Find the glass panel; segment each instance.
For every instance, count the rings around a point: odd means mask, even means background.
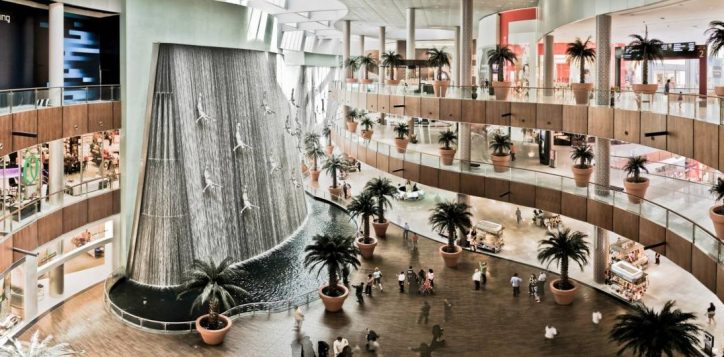
[[[588,194],[588,187],[578,187],[575,182],[574,178],[562,177],[562,191],[564,192],[586,197]]]
[[[641,209],[641,203],[632,203],[629,197],[629,195],[624,192],[618,191],[613,191],[614,195],[614,206],[634,213],[639,214]],[[643,202],[640,199],[639,202]]]
[[[641,217],[645,218],[666,228],[667,211],[666,209],[651,202],[647,201],[641,201]]]
[[[518,169],[512,169],[511,172],[510,179],[513,181],[526,183],[530,184],[536,182],[536,173],[533,171]],[[488,165],[491,167],[492,169],[492,165]]]
[[[10,113],[10,109],[11,105],[10,100],[10,92],[0,92],[0,114],[5,114]]]
[[[437,168],[441,167],[440,166],[439,157],[437,156],[424,153],[421,153],[421,164],[427,166]]]
[[[562,189],[562,185],[561,176],[538,172],[535,172],[535,176],[536,178],[534,182],[538,186],[554,189],[559,191]]]
[[[608,188],[596,185],[591,183],[588,187],[589,187],[588,194],[589,194],[589,198],[598,201],[606,203],[613,206],[613,201],[614,195],[612,190]]]
[[[413,151],[407,151],[404,155],[404,156],[405,161],[412,162],[410,163],[420,164],[420,153]]]
[[[699,226],[695,226],[694,235],[694,243],[700,250],[708,255],[714,259],[718,259],[719,253],[719,240],[710,234],[706,232]]]
[[[688,220],[674,212],[670,211],[667,211],[668,215],[668,229],[690,242],[693,240],[693,232],[694,224]]]

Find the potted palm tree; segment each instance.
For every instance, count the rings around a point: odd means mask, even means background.
[[[329,187],[329,191],[333,199],[340,197],[342,192],[342,188],[338,184],[337,174],[343,172],[347,171],[348,167],[342,158],[338,155],[331,155],[325,162],[322,168],[324,169],[327,174],[329,174],[332,179],[332,186]]]
[[[367,140],[371,139],[374,132],[374,131],[370,129],[372,128],[375,122],[367,115],[365,113],[361,118],[360,123],[363,127],[364,128],[361,132],[362,137]]]
[[[490,157],[494,167],[495,172],[504,172],[508,169],[510,160],[510,151],[512,144],[509,136],[497,132],[493,134],[492,140],[489,145],[489,148],[494,151]]]
[[[572,170],[575,182],[577,187],[587,187],[593,171],[592,162],[594,155],[592,148],[586,144],[581,144],[581,145],[574,147],[569,157],[573,160],[580,160],[578,164],[574,164]]]
[[[390,51],[383,53],[381,57],[382,61],[382,66],[388,68],[389,72],[389,79],[385,80],[385,84],[390,85],[398,85],[400,81],[395,79],[396,68],[401,66],[403,64],[403,60],[402,55],[393,51]]]
[[[439,252],[446,266],[452,268],[456,267],[462,253],[462,248],[456,245],[456,230],[467,231],[472,225],[471,219],[472,215],[469,211],[470,206],[465,203],[451,201],[437,203],[429,218],[429,222],[435,230],[439,231],[440,235],[447,234],[448,243],[439,248]]]
[[[376,237],[383,238],[386,236],[386,231],[390,223],[385,218],[385,209],[391,207],[390,198],[394,197],[397,193],[397,188],[391,184],[390,179],[379,177],[372,179],[366,183],[364,190],[369,192],[375,199],[377,205],[376,214],[376,219],[372,222]]]
[[[551,290],[557,303],[561,305],[569,305],[572,303],[578,288],[570,279],[568,274],[570,261],[577,263],[582,272],[584,267],[588,262],[588,258],[590,254],[588,244],[585,240],[586,234],[566,228],[567,229],[554,231],[547,231],[546,235],[546,239],[539,241],[539,246],[537,258],[541,263],[549,265],[555,261],[560,267],[560,279],[553,280],[550,285]]]
[[[427,61],[428,65],[437,68],[433,82],[433,88],[436,97],[445,97],[447,89],[449,85],[449,80],[443,78],[443,66],[450,66],[450,54],[443,49],[434,48],[427,51],[428,58]]]
[[[54,336],[50,335],[41,340],[40,337],[40,331],[36,329],[28,343],[23,343],[15,338],[11,338],[8,344],[0,347],[0,355],[14,357],[58,357],[76,355],[84,354],[84,351],[76,351],[67,343],[60,343],[53,345],[51,345]]]
[[[349,291],[344,285],[340,285],[338,281],[343,271],[350,266],[356,268],[361,265],[357,257],[359,251],[355,245],[353,236],[319,234],[313,237],[313,242],[305,247],[306,255],[304,261],[304,265],[311,271],[316,269],[319,275],[326,268],[328,276],[328,283],[319,289],[319,295],[327,312],[336,312],[341,310],[344,302],[348,295]]]
[[[405,153],[407,147],[409,142],[405,136],[409,133],[408,123],[401,122],[394,126],[393,130],[396,134],[395,143],[398,153]]]
[[[706,44],[711,46],[710,56],[715,57],[724,47],[724,21],[711,21],[708,28],[705,33],[708,37],[707,36]],[[715,94],[718,96],[724,96],[724,86],[715,86]]]
[[[636,204],[640,203],[640,198],[644,198],[647,189],[649,185],[649,179],[641,176],[641,172],[644,171],[648,174],[648,170],[644,165],[649,161],[644,156],[635,156],[629,158],[623,169],[627,173],[627,177],[624,180],[624,187],[630,202]]]
[[[634,39],[627,45],[636,53],[640,54],[642,63],[642,84],[632,84],[633,91],[638,94],[654,94],[658,88],[657,84],[648,84],[649,62],[652,61],[663,61],[663,55],[662,48],[663,42],[654,38],[648,38],[648,30],[646,26],[645,34],[644,36],[633,34],[629,36]]]
[[[640,303],[631,305],[631,311],[616,317],[616,321],[609,335],[609,339],[621,345],[617,355],[622,355],[628,350],[633,355],[650,357],[673,356],[701,356],[698,346],[701,329],[695,322],[696,314],[683,312],[679,309],[674,309],[675,302],[670,300],[666,303],[659,313]]]
[[[494,88],[495,95],[497,100],[507,100],[509,95],[510,89],[513,84],[509,81],[505,81],[504,74],[505,73],[504,69],[506,63],[514,65],[517,58],[516,54],[506,45],[496,45],[495,49],[492,49],[487,52],[488,64],[490,67],[490,71],[492,75],[494,65],[497,65],[497,81],[492,81],[492,88]]]
[[[326,141],[325,152],[327,156],[331,156],[334,148],[331,139],[331,129],[329,126],[325,126],[322,130],[322,135],[325,137]]]
[[[363,78],[359,82],[363,84],[368,84],[372,83],[372,80],[368,78],[369,70],[373,68],[376,64],[376,60],[373,58],[371,52],[366,55],[358,57],[358,63],[360,67],[363,67]]]
[[[244,272],[234,265],[231,258],[227,257],[217,265],[210,258],[208,263],[201,260],[194,260],[189,270],[186,271],[178,299],[188,294],[197,294],[191,308],[192,312],[197,311],[206,305],[209,313],[200,316],[196,319],[195,326],[205,344],[216,345],[222,343],[232,324],[231,320],[220,313],[219,309],[228,310],[236,305],[234,295],[240,296],[248,293],[238,285]]]
[[[308,132],[304,134],[303,141],[304,146],[306,152],[310,146],[320,146],[320,135],[316,133],[312,132]],[[301,160],[301,173],[308,173],[308,168],[306,164],[306,160],[310,157],[305,157],[303,156]]]
[[[344,67],[348,69],[346,81],[348,83],[356,83],[357,79],[354,78],[354,74],[360,67],[359,61],[358,57],[349,57],[343,64]]]
[[[714,206],[710,208],[709,214],[714,226],[716,234],[718,239],[724,240],[724,205],[716,205],[716,201],[717,202],[721,201],[724,197],[724,181],[720,176],[714,185],[710,188],[709,192],[716,196],[715,204]]]
[[[575,98],[576,104],[588,104],[589,100],[589,96],[594,84],[585,82],[585,65],[594,63],[596,55],[595,48],[590,47],[591,40],[590,35],[583,43],[579,37],[573,42],[567,44],[566,54],[570,63],[579,63],[579,83],[572,83],[571,86]]]
[[[313,182],[318,182],[320,171],[318,167],[319,160],[327,156],[318,143],[319,142],[305,145],[305,154],[308,159],[312,162],[312,168],[309,172]]]
[[[456,149],[450,146],[457,143],[457,137],[456,133],[448,129],[448,130],[441,132],[438,139],[438,143],[442,145],[439,149],[441,160],[443,165],[453,165],[454,157],[456,153]]]
[[[348,131],[352,132],[352,133],[356,132],[358,125],[357,119],[364,115],[364,112],[361,110],[353,109],[348,113],[347,117],[346,124]]]
[[[357,239],[357,245],[363,258],[368,259],[372,258],[375,248],[377,245],[377,239],[370,236],[370,217],[377,213],[377,209],[375,199],[373,195],[370,191],[366,190],[353,198],[351,202],[347,205],[347,209],[352,219],[355,219],[361,216],[362,224],[362,230],[363,236]]]

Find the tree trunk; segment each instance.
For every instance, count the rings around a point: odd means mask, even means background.
[[[332,169],[331,171],[333,183],[333,188],[337,188],[337,184],[336,169]]]
[[[448,235],[449,233],[448,240],[448,253],[452,253],[455,252],[455,240],[456,236],[455,233],[455,229],[454,227],[448,229]]]
[[[329,282],[328,287],[329,285],[329,290],[326,292],[331,296],[332,296],[332,292],[336,291],[337,282],[336,271],[333,267],[333,266],[329,265],[328,268]]]
[[[563,258],[561,261],[561,282],[562,286],[566,286],[569,284],[568,267],[569,263],[568,258]]]
[[[648,84],[648,61],[644,58],[642,65],[642,84]],[[645,52],[644,55],[645,57]]]
[[[504,80],[504,61],[501,61],[498,65],[498,80],[499,82],[503,82]]]
[[[382,201],[381,198],[383,197],[378,197],[378,223],[385,223],[386,221],[384,217],[384,205],[380,202]]]
[[[369,244],[370,231],[369,216],[367,215],[363,215],[363,228],[364,242],[365,244]]]
[[[585,83],[585,63],[583,59],[581,59],[580,62],[580,82],[581,84]]]

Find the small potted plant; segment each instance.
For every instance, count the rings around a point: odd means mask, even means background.
[[[724,205],[716,205],[716,202],[722,201],[724,197],[724,180],[719,177],[714,185],[710,188],[709,192],[716,196],[715,205],[709,209],[709,214],[714,226],[717,237],[721,240],[724,240]]]
[[[555,301],[560,305],[569,305],[572,303],[578,288],[571,280],[568,273],[570,260],[578,265],[583,272],[583,267],[588,263],[590,252],[588,244],[585,240],[586,234],[566,228],[567,229],[561,230],[546,231],[546,239],[539,241],[539,246],[537,258],[541,263],[549,265],[555,261],[560,268],[560,279],[553,280],[550,284],[550,288],[554,296]]]
[[[341,197],[342,191],[342,187],[338,183],[337,174],[347,171],[348,167],[342,158],[338,155],[332,155],[324,162],[323,168],[327,174],[329,174],[332,179],[332,186],[329,187],[329,191],[333,199]]]
[[[437,68],[433,82],[434,93],[436,97],[445,97],[447,89],[449,85],[449,80],[443,78],[444,73],[443,68],[445,66],[450,66],[450,54],[443,49],[434,48],[427,51],[428,58],[427,61],[428,65]]]
[[[594,84],[585,82],[585,65],[593,63],[596,56],[595,48],[590,46],[591,42],[590,35],[583,43],[579,37],[573,42],[567,44],[566,54],[570,63],[579,63],[579,83],[572,83],[571,86],[575,98],[576,104],[588,104],[590,93]]]
[[[352,219],[355,219],[361,217],[362,223],[362,231],[363,235],[357,239],[357,245],[363,258],[368,259],[372,258],[375,248],[377,245],[377,239],[370,236],[370,217],[377,213],[377,209],[375,199],[371,192],[366,190],[353,198],[351,202],[347,205],[347,209]]]
[[[587,187],[593,171],[592,162],[594,155],[592,148],[586,144],[581,144],[581,145],[574,147],[570,154],[571,160],[580,160],[578,164],[574,164],[572,170],[575,182],[577,187]]]
[[[225,336],[232,325],[232,320],[220,313],[220,309],[227,310],[236,305],[234,295],[240,296],[248,293],[238,285],[243,274],[243,270],[234,265],[231,258],[227,257],[217,265],[210,258],[208,263],[201,260],[194,260],[190,269],[186,272],[178,299],[188,294],[197,294],[192,306],[192,311],[198,311],[202,306],[206,305],[209,313],[200,316],[196,319],[195,326],[205,344],[217,345],[223,342]]]
[[[334,148],[334,147],[331,140],[331,129],[329,126],[325,126],[322,130],[322,134],[325,138],[326,141],[325,152],[327,156],[331,156],[333,152]]]
[[[405,136],[409,133],[409,129],[407,123],[401,122],[394,126],[393,130],[396,134],[395,143],[398,153],[405,153],[406,149],[408,145],[408,140]]]
[[[361,118],[360,123],[364,129],[361,132],[362,137],[367,140],[371,139],[374,132],[374,131],[370,129],[372,128],[375,122],[367,115],[363,114]]]
[[[509,136],[497,132],[492,135],[492,140],[489,145],[489,148],[494,151],[490,157],[494,167],[494,172],[504,172],[508,170],[510,159],[510,151],[512,144]]]
[[[352,132],[352,133],[356,132],[358,126],[358,122],[356,120],[362,116],[364,114],[362,110],[353,109],[348,113],[347,117],[346,124],[348,131]]]
[[[450,146],[456,144],[458,138],[455,132],[448,130],[441,132],[438,139],[438,143],[444,146],[439,148],[439,152],[441,157],[442,164],[448,166],[453,164],[455,153],[456,155],[456,149]]]
[[[304,261],[304,265],[311,271],[316,269],[319,275],[323,270],[327,269],[328,283],[319,289],[319,295],[327,312],[337,312],[341,310],[344,302],[348,295],[349,291],[345,286],[338,283],[339,278],[348,267],[356,268],[360,266],[360,262],[357,257],[359,251],[354,244],[354,236],[348,236],[323,234],[319,234],[313,237],[313,242],[305,247],[306,255]]]
[[[389,72],[389,79],[385,80],[385,85],[398,85],[400,82],[400,80],[396,80],[395,77],[396,68],[401,66],[404,63],[401,54],[397,53],[394,51],[389,51],[382,54],[382,66],[387,68]]]
[[[363,84],[369,84],[373,82],[372,80],[368,78],[369,70],[373,68],[376,64],[376,60],[372,56],[371,54],[366,54],[368,55],[358,57],[358,63],[360,67],[363,67],[363,78],[359,82]]]
[[[364,190],[370,193],[374,198],[377,205],[375,216],[378,217],[372,222],[376,237],[381,238],[386,238],[386,231],[390,223],[385,218],[385,209],[392,207],[389,199],[395,197],[398,191],[396,187],[392,185],[390,179],[379,177],[372,179],[366,183]]]
[[[472,86],[471,89],[471,99],[475,100],[476,99],[478,98],[477,87],[478,86]]]
[[[649,185],[649,179],[641,176],[642,171],[648,173],[648,169],[644,165],[649,161],[644,156],[634,156],[629,158],[623,169],[627,174],[627,176],[624,180],[624,187],[630,202],[636,204],[640,203],[640,199],[645,197],[646,191]]]
[[[349,57],[343,64],[343,65],[347,70],[347,75],[346,82],[349,83],[356,83],[357,79],[354,78],[354,74],[360,67],[359,61],[358,57]]]
[[[649,64],[650,61],[663,61],[663,52],[662,48],[663,42],[657,39],[653,39],[648,38],[648,30],[646,26],[645,35],[643,36],[636,34],[629,35],[633,40],[628,44],[634,53],[640,53],[642,65],[642,84],[632,84],[633,91],[638,94],[654,94],[658,88],[657,84],[648,84]]]
[[[506,62],[507,63],[514,65],[517,58],[516,54],[506,45],[496,45],[495,49],[492,49],[487,52],[488,63],[491,73],[493,72],[493,66],[497,65],[497,81],[493,81],[492,86],[497,100],[507,100],[509,95],[512,84],[510,81],[505,81],[504,70]]]
[[[313,182],[318,182],[320,171],[318,167],[319,160],[326,157],[325,152],[321,148],[319,140],[319,135],[315,133],[308,133],[305,137],[304,144],[305,142],[305,155],[312,163],[312,168],[310,171],[310,175]]]
[[[469,211],[470,206],[465,203],[452,201],[450,202],[443,202],[437,203],[429,218],[429,222],[433,228],[442,234],[447,234],[447,245],[440,246],[439,252],[446,266],[452,268],[457,267],[462,252],[462,248],[456,245],[456,230],[467,231],[472,225],[471,219],[472,215]]]
[[[706,44],[711,46],[711,52],[709,53],[711,57],[716,57],[719,52],[724,48],[724,21],[712,21],[709,23],[709,27],[705,32],[707,36]],[[724,86],[715,86],[715,95],[722,97],[724,97]]]

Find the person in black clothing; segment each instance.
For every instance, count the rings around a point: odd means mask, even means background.
[[[360,304],[364,303],[363,293],[364,291],[364,284],[365,283],[361,282],[357,285],[351,285],[354,289],[355,287],[355,293],[357,300],[358,303]]]
[[[350,274],[349,267],[346,265],[345,265],[342,270],[342,274],[343,282],[344,285],[349,285],[349,272]]]
[[[411,351],[418,352],[420,357],[431,357],[432,355],[432,349],[425,343],[421,343],[418,348],[410,348]]]
[[[430,345],[430,348],[433,349],[444,346],[445,342],[445,339],[443,339],[443,333],[444,329],[439,325],[437,324],[432,327],[432,332],[433,338]]]
[[[425,324],[427,324],[431,307],[429,303],[425,300],[422,305],[420,309],[420,314],[417,321],[418,324],[424,321]]]

